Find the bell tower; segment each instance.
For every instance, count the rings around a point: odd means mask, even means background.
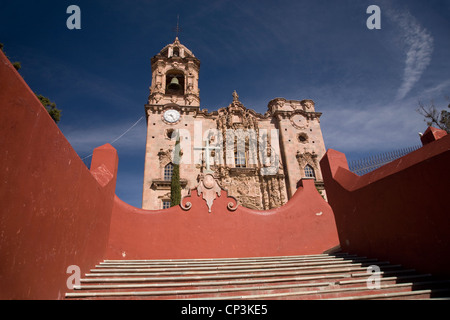
[[[151,67],[152,77],[149,96],[145,108],[147,120],[147,134],[142,202],[142,209],[155,210],[169,208],[171,204],[171,183],[173,172],[178,170],[182,197],[188,195],[192,189],[198,188],[206,172],[213,175],[220,187],[228,190],[228,194],[236,198],[242,206],[259,210],[268,210],[282,206],[295,194],[300,178],[313,178],[319,191],[324,189],[319,163],[326,151],[320,127],[320,112],[316,112],[314,102],[310,100],[287,100],[283,98],[276,98],[269,102],[267,113],[261,114],[244,106],[235,91],[230,105],[210,112],[206,109],[200,109],[199,80],[200,60],[176,38],[173,43],[167,45],[151,59]]]
[[[170,204],[170,181],[173,168],[172,157],[172,152],[175,148],[175,141],[171,138],[174,130],[179,130],[183,136],[182,146],[187,152],[189,142],[188,137],[193,137],[194,131],[194,121],[200,107],[200,101],[198,84],[199,78],[200,62],[189,49],[180,43],[177,36],[174,42],[166,46],[156,55],[151,60],[152,78],[148,100],[145,109],[147,120],[147,134],[142,205],[144,209],[158,209],[167,208]],[[196,175],[189,173],[195,169],[188,165],[180,164],[180,171],[182,196],[189,192],[189,188],[194,186]],[[184,154],[183,158],[188,159],[188,154]]]
[[[148,106],[155,105],[160,105],[175,104],[179,106],[185,106],[200,107],[200,101],[198,84],[199,76],[200,62],[189,49],[182,45],[177,36],[174,42],[164,47],[161,52],[151,59],[152,80],[148,102]]]

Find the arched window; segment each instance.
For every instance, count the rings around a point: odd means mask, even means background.
[[[246,167],[246,163],[245,152],[241,152],[241,151],[239,152],[235,152],[235,167],[240,167],[242,168]]]
[[[314,169],[309,165],[305,165],[307,166],[304,169],[305,173],[305,177],[314,178],[314,179],[316,178]]]
[[[182,71],[176,70],[171,70],[167,72],[166,77],[166,89],[165,93],[167,94],[176,95],[184,95],[185,77],[184,73]]]
[[[170,181],[172,179],[173,169],[173,165],[174,164],[170,163],[166,165],[164,169],[164,180],[166,181]]]

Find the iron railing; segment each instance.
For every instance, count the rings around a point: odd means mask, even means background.
[[[412,152],[420,148],[420,145],[414,146],[383,153],[375,155],[361,159],[351,161],[349,164],[349,169],[354,173],[360,176],[368,173],[377,169],[386,164],[391,162]]]

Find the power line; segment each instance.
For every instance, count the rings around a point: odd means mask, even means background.
[[[142,117],[138,120],[130,127],[123,133],[118,137],[111,142],[109,143],[112,144],[116,142],[120,139],[126,134],[140,122],[144,117],[145,116],[140,116]],[[81,159],[81,160],[85,161],[84,160],[92,156],[94,154],[91,154]]]

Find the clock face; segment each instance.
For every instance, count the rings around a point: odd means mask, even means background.
[[[301,129],[303,129],[307,127],[308,126],[308,122],[302,115],[298,114],[295,114],[291,119],[291,121],[294,127]]]
[[[173,110],[173,109],[171,110],[167,110],[164,114],[164,120],[170,123],[174,123],[178,121],[180,118],[180,114],[177,110]]]

